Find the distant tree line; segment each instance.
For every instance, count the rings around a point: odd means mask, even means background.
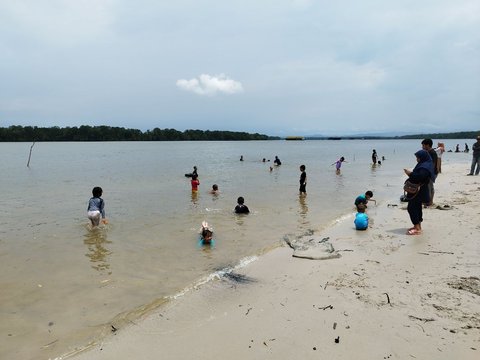
[[[128,129],[120,127],[102,126],[93,126],[83,125],[79,127],[43,127],[21,126],[15,125],[7,127],[0,127],[0,142],[63,141],[193,141],[250,140],[274,140],[279,138],[256,133],[252,134],[244,132],[197,130],[186,130],[182,132],[174,129],[162,129],[156,128],[143,132],[137,129]]]
[[[419,134],[396,136],[365,136],[361,135],[357,136],[331,137],[323,137],[319,136],[309,137],[305,137],[306,140],[374,140],[397,139],[423,139],[427,138],[436,139],[476,139],[477,136],[480,135],[480,130],[476,131],[453,132],[449,133],[435,133]]]
[[[436,139],[474,139],[480,134],[480,130],[476,131],[453,132],[447,133],[434,133],[426,134],[408,135],[396,137],[394,138],[403,139],[423,139],[427,138]]]

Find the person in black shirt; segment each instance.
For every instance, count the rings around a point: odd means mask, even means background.
[[[300,168],[301,174],[299,182],[300,182],[300,186],[299,191],[300,191],[300,195],[306,195],[307,173],[306,175],[305,169],[306,169],[305,165],[301,165]]]
[[[413,197],[409,198],[407,208],[413,227],[407,230],[407,235],[418,235],[422,233],[422,228],[421,224],[423,220],[422,203],[427,203],[430,201],[428,185],[429,181],[435,176],[433,164],[429,153],[425,150],[420,150],[415,153],[417,160],[417,164],[413,170],[404,169],[405,174],[409,177],[408,180],[413,183],[421,185],[419,190]]]
[[[436,152],[432,147],[433,143],[432,139],[424,139],[421,144],[422,144],[422,149],[427,151],[430,156],[432,160],[434,171],[434,175],[430,180],[428,184],[429,191],[430,195],[430,202],[426,203],[426,206],[430,206],[433,204],[434,194],[435,192],[434,187],[434,183],[438,173],[438,165],[437,167],[438,156]]]
[[[242,197],[238,197],[237,202],[237,204],[234,211],[238,214],[247,214],[250,212],[248,207],[245,205],[244,204],[244,198]]]

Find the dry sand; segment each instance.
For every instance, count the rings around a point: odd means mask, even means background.
[[[480,177],[466,177],[465,165],[445,165],[436,185],[437,192],[435,202],[439,207],[424,210],[423,234],[418,236],[404,235],[411,225],[404,203],[385,201],[369,205],[370,229],[361,233],[353,229],[353,216],[314,236],[316,241],[328,236],[341,257],[327,260],[306,260],[292,257],[292,250],[287,246],[274,250],[235,274],[209,283],[171,302],[146,318],[116,332],[101,344],[76,356],[74,360],[187,359],[458,359],[480,359]],[[399,192],[395,187],[392,191],[392,198]]]

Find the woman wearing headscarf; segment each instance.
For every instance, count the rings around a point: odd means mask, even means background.
[[[412,171],[404,169],[405,174],[409,177],[408,180],[413,183],[422,185],[416,195],[409,199],[407,208],[413,227],[406,231],[408,235],[420,235],[422,230],[421,224],[423,220],[422,203],[430,203],[430,196],[428,186],[429,181],[435,177],[434,172],[433,164],[430,154],[425,150],[420,150],[415,153],[417,164]]]

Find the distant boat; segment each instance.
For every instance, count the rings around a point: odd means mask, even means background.
[[[284,139],[287,140],[304,140],[305,138],[301,136],[288,136]]]
[[[328,137],[328,140],[340,140],[343,138],[339,137]]]

